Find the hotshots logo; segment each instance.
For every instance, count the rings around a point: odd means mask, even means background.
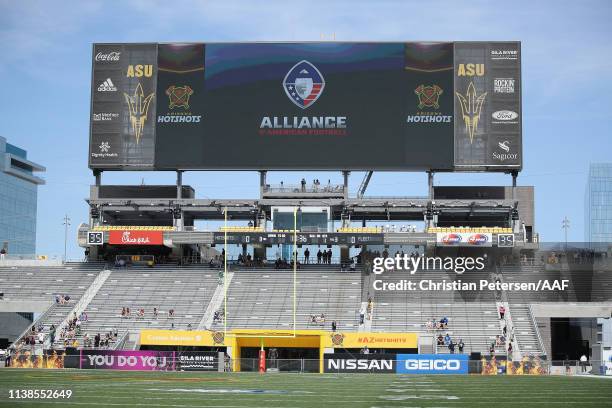
[[[165,93],[169,99],[168,112],[163,115],[158,115],[157,122],[160,123],[197,123],[201,122],[201,115],[192,115],[190,109],[189,101],[191,96],[194,94],[194,90],[188,85],[181,86],[171,85],[166,89]]]
[[[473,82],[469,83],[465,96],[457,91],[456,94],[460,104],[463,120],[465,124],[466,132],[468,134],[471,144],[478,129],[480,118],[487,93],[485,92],[479,95],[477,93]]]
[[[123,94],[128,105],[131,127],[136,139],[136,144],[138,144],[142,135],[145,123],[147,119],[149,107],[155,93],[151,93],[145,97],[143,89],[140,83],[139,83],[136,88],[133,95],[131,96],[126,93]]]
[[[440,108],[439,99],[444,92],[442,88],[435,84],[431,85],[427,85],[420,84],[414,91],[417,98],[417,108],[425,111],[419,111],[414,115],[409,115],[406,121],[409,123],[450,123],[452,119],[452,115],[443,115],[440,111],[434,111]]]
[[[266,116],[260,121],[259,134],[264,135],[347,135],[347,116],[319,116],[305,117],[295,116],[291,117],[285,116]],[[317,67],[308,61],[302,60],[289,69],[282,83],[284,91],[293,104],[304,110],[313,105],[321,96],[325,87],[325,80]]]

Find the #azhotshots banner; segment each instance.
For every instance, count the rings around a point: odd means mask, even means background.
[[[117,350],[82,350],[81,355],[80,368],[85,369],[104,369],[154,371],[166,371],[175,370],[175,363],[174,352],[141,350],[139,351]]]
[[[520,43],[397,42],[393,43],[229,43],[185,44],[95,44],[93,58],[91,137],[89,165],[93,169],[188,170],[333,170],[453,170],[473,167],[490,170],[519,169],[522,162],[520,95]]]

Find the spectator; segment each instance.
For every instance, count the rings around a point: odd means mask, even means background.
[[[332,321],[331,326],[333,332],[335,332],[337,328],[337,326],[336,321]]]
[[[368,355],[370,352],[367,346],[364,346],[361,351],[361,354]]]
[[[100,333],[97,333],[95,337],[94,338],[94,347],[96,348],[100,347],[101,338]]]
[[[448,345],[449,350],[451,354],[454,354],[455,350],[455,343],[451,340],[449,344]]]
[[[174,317],[174,309],[170,309],[168,313],[169,313],[169,317]]]
[[[439,334],[437,338],[437,345],[442,346],[440,345],[444,345],[444,339],[442,335],[443,334]]]
[[[580,360],[581,372],[584,373],[587,371],[588,358],[587,357],[584,353],[580,358]]]
[[[129,307],[126,307],[126,316],[129,320],[131,314],[130,309]]]
[[[0,249],[0,260],[4,260],[7,252],[5,248],[3,247],[4,248]]]
[[[508,345],[507,354],[508,352],[508,358],[510,359],[512,357],[513,349],[512,342],[509,342]]]
[[[187,327],[187,330],[190,331],[192,330],[192,325],[190,322]]]
[[[154,306],[153,312],[154,318],[157,319],[158,315],[158,309],[155,307]]]
[[[126,308],[124,307],[122,307],[121,316],[123,318],[127,317],[126,316]]]
[[[463,354],[464,347],[465,345],[461,338],[458,344],[459,353]]]
[[[365,314],[363,311],[360,311],[360,325],[363,325],[364,324]]]
[[[495,352],[495,342],[492,342],[490,346],[490,353],[492,356]]]
[[[80,316],[79,319],[80,320],[84,322],[86,322],[88,320],[88,316],[86,312],[84,311],[83,311]]]
[[[38,342],[39,344],[43,344],[44,342],[44,333],[40,332],[39,332],[37,336],[38,336]]]
[[[446,333],[445,337],[444,338],[444,344],[448,346],[452,341],[451,336],[450,337],[449,333]]]
[[[322,259],[323,254],[322,253],[320,249],[319,249],[317,253],[317,263],[320,264]]]
[[[306,248],[306,250],[304,252],[304,256],[305,264],[309,264],[309,260],[310,252],[308,248]]]
[[[505,313],[506,311],[504,306],[502,305],[500,305],[499,310],[500,320],[503,320],[505,315]]]
[[[328,264],[331,264],[332,256],[332,251],[330,248],[327,252],[327,258]]]
[[[440,328],[442,329],[446,329],[448,325],[448,319],[445,315],[440,321]]]
[[[305,178],[302,178],[301,183],[301,191],[304,192],[306,191],[306,182]]]
[[[138,312],[138,317],[140,317],[140,318],[144,317],[145,313],[144,308],[141,308]]]

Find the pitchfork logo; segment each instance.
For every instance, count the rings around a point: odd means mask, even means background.
[[[478,96],[473,82],[470,82],[465,95],[456,92],[461,107],[462,115],[471,144],[478,127],[483,106],[487,93],[485,92],[479,95]]]
[[[305,109],[312,105],[321,95],[325,86],[325,82],[323,77],[319,70],[312,64],[306,60],[302,60],[291,68],[283,80],[283,87],[290,100],[301,109]]]
[[[136,144],[139,144],[148,114],[149,106],[155,94],[152,93],[145,97],[143,89],[140,83],[136,87],[133,97],[124,92],[124,96],[128,105],[129,109],[130,122],[136,139]]]

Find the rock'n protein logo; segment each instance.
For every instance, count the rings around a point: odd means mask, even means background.
[[[302,109],[305,109],[312,105],[321,95],[325,86],[325,82],[323,77],[319,70],[312,64],[306,60],[302,60],[293,66],[286,75],[283,81],[283,87],[288,97],[294,104]]]

